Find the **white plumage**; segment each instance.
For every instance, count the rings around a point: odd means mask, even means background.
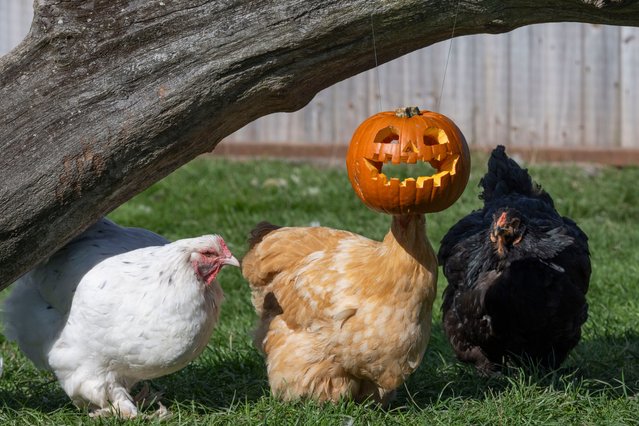
[[[37,366],[54,372],[63,388],[76,405],[89,407],[96,414],[116,413],[124,417],[137,416],[137,409],[129,393],[132,386],[139,381],[165,375],[181,369],[200,354],[207,344],[218,318],[223,292],[215,278],[221,267],[227,264],[239,266],[220,236],[211,235],[171,242],[147,230],[121,227],[106,219],[102,219],[50,258],[19,279],[5,303],[5,334],[9,339],[17,341],[20,348]]]

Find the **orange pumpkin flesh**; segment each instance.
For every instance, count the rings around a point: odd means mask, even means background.
[[[363,122],[354,133],[347,155],[346,161],[349,178],[356,193],[363,202],[372,209],[391,214],[418,214],[436,212],[446,209],[456,201],[463,192],[468,181],[470,170],[470,157],[468,147],[463,134],[451,120],[440,114],[428,111],[419,111],[416,107],[397,110],[393,112],[384,112],[374,115]],[[389,179],[383,172],[384,164],[416,163],[427,162],[438,171],[432,175],[412,177],[402,180],[393,177]]]

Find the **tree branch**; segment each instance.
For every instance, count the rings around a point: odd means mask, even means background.
[[[377,54],[381,63],[449,37],[457,11],[455,34],[496,33],[537,22],[570,21],[625,25],[639,25],[638,1],[520,0],[381,1],[361,0],[199,0],[136,2],[125,0],[95,0],[89,3],[69,0],[35,0],[35,16],[29,35],[15,50],[0,59],[0,289],[4,287],[100,217],[199,154],[210,150],[224,137],[259,117],[276,111],[293,111],[305,105],[318,91],[375,65],[371,35],[371,20],[375,27]]]

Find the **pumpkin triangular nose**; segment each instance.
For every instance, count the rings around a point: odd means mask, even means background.
[[[414,142],[410,141],[406,143],[406,144],[403,148],[403,152],[406,153],[418,153],[418,151],[416,147],[413,143]]]

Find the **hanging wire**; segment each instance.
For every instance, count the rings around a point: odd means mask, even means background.
[[[444,90],[447,71],[449,64],[452,51],[457,21],[461,0],[456,0],[455,9],[452,29],[443,73],[439,96],[436,101],[436,106],[435,111],[439,111]],[[373,46],[375,65],[375,72],[378,94],[378,111],[382,111],[382,103],[381,96],[382,98],[379,67],[374,26],[373,15],[371,12],[370,17]]]
[[[444,90],[447,71],[451,55],[453,44],[456,27],[456,24],[459,10],[460,0],[457,0],[454,17],[452,30],[450,38],[449,46],[443,74],[442,80],[439,97],[437,98],[435,111],[439,111]]]
[[[378,64],[378,59],[376,45],[376,41],[374,28],[373,17],[371,12],[370,18],[372,34],[373,47],[375,63],[375,72],[377,85],[378,95],[378,111],[381,112],[382,110],[382,104],[381,100],[382,92],[381,94],[380,74]]]

